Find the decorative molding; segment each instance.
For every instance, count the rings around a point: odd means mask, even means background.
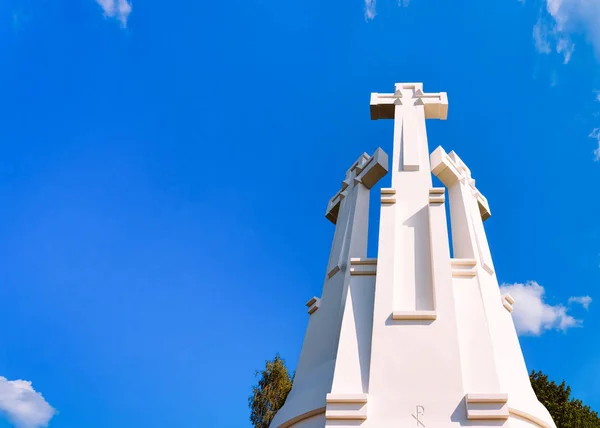
[[[437,320],[437,315],[436,311],[432,310],[421,310],[419,311],[393,311],[392,316],[392,320]]]
[[[377,265],[377,258],[352,258],[350,259],[351,265]]]
[[[443,204],[445,201],[445,188],[431,188],[429,192],[429,203],[432,204]]]
[[[507,293],[502,295],[502,303],[508,312],[512,312],[513,310],[513,305],[515,301],[513,297],[509,294]]]
[[[328,279],[332,278],[335,274],[341,270],[339,264],[337,265],[335,265],[327,274]]]
[[[316,297],[317,296],[313,296],[306,304],[308,308],[308,312],[311,316],[315,311],[319,310],[321,299]]]
[[[381,191],[381,203],[384,204],[395,204],[396,202],[395,193],[396,195],[396,190],[392,188],[382,188]]]
[[[459,277],[466,278],[474,278],[477,274],[477,269],[476,271],[477,262],[475,259],[453,258],[451,259],[452,273],[453,278]]]
[[[327,420],[367,420],[367,408],[368,394],[335,394],[329,393],[326,397],[327,406],[326,409],[325,416]]]
[[[470,420],[505,420],[509,418],[509,412],[507,404],[508,398],[508,394],[501,394],[495,393],[493,394],[466,394],[465,398],[467,414],[467,418]]]
[[[351,264],[350,271],[350,275],[376,275],[377,271],[377,258],[351,258],[350,263]]]

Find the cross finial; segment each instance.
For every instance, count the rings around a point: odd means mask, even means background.
[[[487,199],[479,190],[476,186],[476,180],[472,178],[471,171],[457,154],[452,150],[448,155],[442,147],[438,147],[431,155],[431,161],[432,173],[438,177],[447,187],[452,186],[458,180],[469,187],[474,196],[477,201],[483,222],[490,217],[491,213]]]
[[[388,171],[388,158],[386,153],[379,147],[371,157],[365,152],[350,166],[346,173],[345,179],[342,181],[340,190],[330,199],[326,212],[326,216],[332,223],[336,224],[339,211],[342,202],[349,192],[356,184],[361,183],[369,189],[377,183]]]
[[[447,119],[448,101],[446,93],[424,93],[422,83],[397,83],[392,94],[371,93],[370,107],[371,119],[394,119],[394,128],[393,181],[397,172],[414,171],[429,171],[429,163],[425,120],[429,118]]]

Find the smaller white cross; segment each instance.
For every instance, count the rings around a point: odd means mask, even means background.
[[[331,278],[346,266],[350,257],[366,257],[366,246],[363,254],[350,254],[350,244],[352,239],[358,239],[352,242],[365,242],[368,231],[368,212],[366,218],[363,213],[355,220],[355,214],[358,208],[363,212],[364,204],[368,204],[368,190],[374,185],[388,172],[388,155],[379,147],[371,157],[364,153],[350,166],[346,173],[346,177],[342,182],[341,188],[329,201],[326,213],[326,218],[336,225],[332,247],[327,270],[327,277]],[[364,186],[361,190],[360,186]]]
[[[457,226],[463,224],[469,224],[468,229],[463,229],[463,233],[456,234],[457,242],[455,238],[456,227],[452,227],[453,241],[455,255],[463,250],[467,253],[473,252],[477,253],[482,266],[488,273],[492,274],[494,270],[488,243],[483,225],[483,221],[490,217],[491,213],[487,199],[483,195],[476,186],[470,170],[455,152],[447,154],[442,147],[438,147],[430,156],[432,173],[440,179],[449,190],[450,196],[451,217],[452,225]],[[464,190],[456,189],[455,185],[464,186]],[[455,213],[459,218],[455,219]],[[464,223],[460,218],[465,219]]]

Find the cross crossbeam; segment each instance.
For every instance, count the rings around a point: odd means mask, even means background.
[[[388,171],[388,155],[379,147],[371,157],[365,152],[356,160],[346,172],[346,176],[342,183],[340,190],[330,199],[326,212],[326,216],[332,223],[336,224],[341,204],[344,199],[355,184],[361,183],[369,189],[375,185]]]
[[[446,92],[432,93],[423,93],[423,83],[397,83],[393,94],[371,93],[370,110],[372,120],[383,119],[395,119],[395,106],[404,105],[425,105],[425,117],[428,119],[439,119],[443,120],[447,119],[448,107],[448,100]]]

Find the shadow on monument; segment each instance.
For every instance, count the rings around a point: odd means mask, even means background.
[[[369,306],[363,305],[353,304],[353,313],[355,321],[355,328],[358,350],[357,348],[360,370],[362,391],[367,393],[369,382],[370,356],[371,348],[371,339],[370,335],[372,330],[369,320],[373,318],[374,288],[369,295],[371,301]],[[355,284],[354,289],[351,284],[349,288],[351,295],[353,290],[358,289]],[[364,295],[360,296],[352,295],[353,300],[357,297],[365,297]],[[370,307],[371,311],[365,311],[364,307]],[[357,284],[361,286],[364,288],[364,284]]]

